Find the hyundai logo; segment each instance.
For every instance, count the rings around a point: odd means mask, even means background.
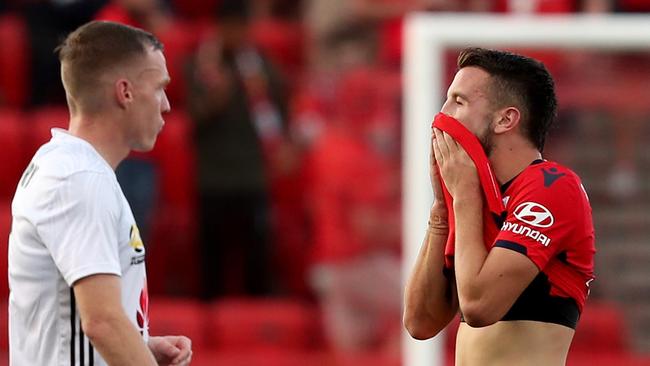
[[[514,212],[514,216],[521,221],[530,225],[544,228],[552,226],[554,222],[554,218],[550,211],[545,207],[537,203],[533,202],[525,202],[516,207]]]

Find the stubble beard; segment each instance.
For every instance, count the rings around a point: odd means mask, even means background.
[[[492,122],[488,119],[486,127],[481,135],[477,136],[482,147],[487,157],[490,157],[494,147],[493,138],[494,134],[492,131]]]

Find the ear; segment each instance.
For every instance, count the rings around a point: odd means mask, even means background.
[[[514,129],[518,126],[521,120],[521,112],[517,108],[513,107],[507,107],[502,110],[498,111],[496,117],[497,119],[494,125],[494,134],[500,134],[505,133]]]
[[[133,90],[131,82],[128,79],[122,78],[116,81],[114,85],[114,89],[117,103],[123,109],[127,109],[133,101]]]

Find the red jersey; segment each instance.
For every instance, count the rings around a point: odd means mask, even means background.
[[[595,278],[593,273],[595,252],[593,223],[590,204],[585,190],[576,174],[567,168],[553,162],[538,160],[501,188],[506,209],[500,231],[494,240],[494,246],[514,250],[528,257],[539,268],[540,273],[518,299],[503,320],[536,320],[552,322],[574,327],[583,308],[589,291],[589,284]]]

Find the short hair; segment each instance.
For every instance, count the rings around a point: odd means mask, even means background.
[[[118,23],[106,21],[92,21],[80,27],[68,35],[65,39],[55,50],[61,63],[63,83],[67,93],[84,103],[88,104],[91,101],[83,101],[92,95],[102,74],[114,67],[128,64],[139,57],[146,55],[149,46],[156,50],[163,50],[163,45],[155,36],[150,33],[140,29]]]
[[[557,114],[557,103],[554,82],[550,74],[544,65],[535,59],[504,51],[472,47],[464,49],[458,57],[457,65],[459,69],[472,66],[480,68],[492,76],[491,91],[492,102],[498,107],[503,107],[510,103],[518,106],[522,114],[523,127],[527,137],[539,151],[543,151],[546,136]]]

